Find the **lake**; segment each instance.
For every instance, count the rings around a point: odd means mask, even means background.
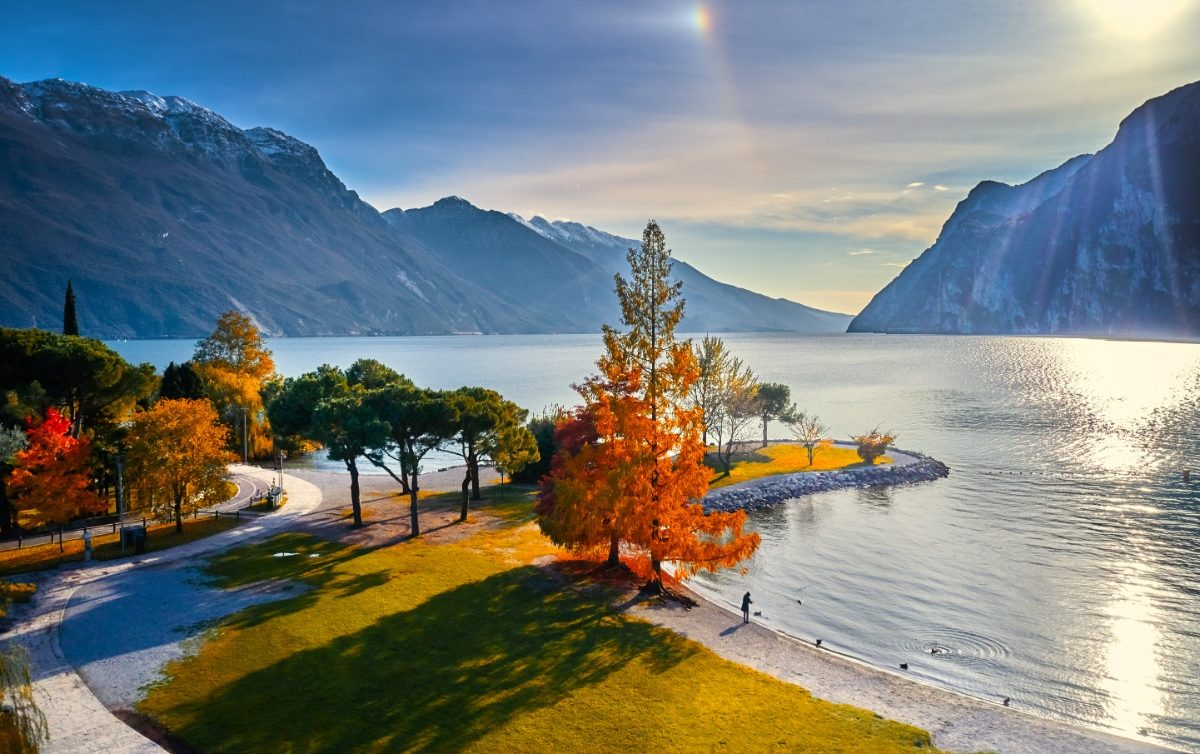
[[[763,546],[746,567],[695,579],[694,586],[716,600],[735,606],[749,589],[764,624],[888,669],[906,661],[915,678],[1046,715],[1200,752],[1200,345],[1050,338],[751,334],[722,337],[762,380],[788,383],[800,408],[820,415],[839,439],[877,427],[897,433],[899,447],[924,452],[950,464],[950,478],[913,487],[842,491],[801,498],[754,515],[749,526],[763,535]],[[280,339],[268,341],[281,373],[293,376],[327,362],[345,367],[359,357],[374,357],[428,387],[446,388],[477,384],[490,387],[530,409],[577,402],[570,386],[590,373],[601,348],[599,335]],[[130,341],[110,344],[132,361],[186,361],[194,345],[187,341]],[[1181,472],[1195,465],[1190,485]]]

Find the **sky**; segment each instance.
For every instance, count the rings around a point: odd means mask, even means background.
[[[0,75],[21,82],[58,77],[116,90],[142,89],[189,98],[243,127],[273,126],[316,146],[332,171],[378,209],[423,207],[446,195],[460,195],[480,207],[578,221],[636,239],[650,218],[659,221],[676,256],[720,280],[819,307],[853,314],[934,240],[955,206],[981,179],[1018,183],[1111,141],[1121,119],[1143,101],[1200,78],[1200,0],[954,0],[670,2],[327,1],[179,3],[9,0],[0,19]]]

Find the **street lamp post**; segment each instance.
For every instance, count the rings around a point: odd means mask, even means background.
[[[117,509],[118,521],[120,521],[124,512],[123,476],[123,454],[119,451],[116,455],[117,485]]]

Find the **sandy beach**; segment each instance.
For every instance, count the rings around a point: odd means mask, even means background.
[[[1065,753],[1112,754],[1159,754],[1175,750],[1045,718],[929,685],[823,650],[755,623],[743,625],[740,611],[718,605],[693,592],[700,605],[688,611],[680,606],[634,603],[629,612],[701,643],[723,657],[803,687],[819,698],[866,708],[886,717],[928,729],[937,747],[958,752],[992,751],[1002,754],[1044,754]]]

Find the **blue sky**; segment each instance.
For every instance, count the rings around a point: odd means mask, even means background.
[[[635,238],[651,216],[662,224],[675,254],[722,280],[822,307],[853,312],[934,240],[953,207],[981,179],[1019,182],[1110,141],[1121,118],[1145,100],[1200,77],[1200,0],[1069,0],[677,3],[673,2],[216,2],[199,3],[107,2],[8,3],[0,23],[0,74],[21,82],[57,76],[112,89],[142,89],[184,96],[219,112],[240,126],[271,125],[315,145],[336,174],[378,208],[422,206],[453,193],[488,208],[574,219]]]

